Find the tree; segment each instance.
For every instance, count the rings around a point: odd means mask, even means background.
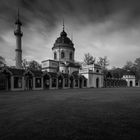
[[[140,70],[140,58],[136,58],[135,63],[134,64],[136,68]]]
[[[22,60],[22,65],[24,69],[27,69],[28,67],[28,61],[25,59]]]
[[[121,68],[115,68],[115,67],[111,69],[110,72],[113,78],[119,78],[123,77],[123,76],[126,71],[127,70],[125,70]]]
[[[41,64],[40,64],[36,61],[35,60],[29,61],[28,62],[25,58],[22,63],[23,65],[24,70],[25,69],[36,70],[41,70]]]
[[[34,70],[41,70],[41,66],[37,61],[33,60],[34,61],[30,61],[29,64],[29,69]]]
[[[99,57],[99,59],[97,63],[101,66],[102,66],[103,70],[107,69],[108,64],[109,66],[109,61],[107,57],[108,56],[103,56],[105,57]]]
[[[2,67],[6,65],[6,64],[5,57],[4,59],[1,55],[0,57],[0,67]]]
[[[94,64],[96,59],[96,58],[93,57],[90,53],[86,53],[84,56],[84,63],[88,65]]]
[[[137,69],[136,64],[131,61],[127,61],[123,68],[126,72],[127,71],[134,73],[136,75],[137,75],[136,72],[137,74]]]
[[[134,61],[134,65],[136,73],[137,80],[140,80],[140,58],[136,58],[135,63]]]
[[[125,71],[129,71],[134,73],[136,77],[137,80],[140,80],[140,58],[136,58],[136,61],[135,59],[134,63],[131,61],[127,61],[123,68]]]
[[[131,61],[127,61],[123,68],[123,69],[131,71],[133,69],[134,65],[135,64]]]

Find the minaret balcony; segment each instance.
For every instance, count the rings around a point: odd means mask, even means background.
[[[23,36],[23,32],[19,31],[20,30],[15,30],[14,33],[16,36]]]
[[[15,51],[19,52],[23,52],[22,51],[21,49],[15,49]]]

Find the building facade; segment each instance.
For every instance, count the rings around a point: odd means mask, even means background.
[[[71,74],[76,71],[79,71],[79,69],[81,66],[77,63],[75,62],[74,58],[75,54],[75,50],[74,45],[71,39],[67,37],[67,34],[64,29],[64,25],[63,24],[63,29],[61,33],[60,34],[60,35],[56,40],[52,48],[53,59],[51,60],[52,59],[42,61],[42,69],[43,71],[54,72],[59,72],[64,73]]]
[[[54,44],[52,48],[53,59],[46,60],[42,61],[42,70],[35,70],[23,69],[22,66],[22,38],[23,34],[21,30],[22,23],[21,22],[19,18],[19,12],[18,15],[16,22],[15,21],[16,28],[14,32],[16,39],[16,51],[15,49],[16,59],[15,68],[6,67],[0,68],[0,90],[9,90],[13,91],[24,90],[33,90],[54,89],[58,89],[79,88],[92,88],[113,87],[118,87],[124,84],[122,83],[129,78],[123,77],[126,80],[115,79],[104,79],[104,76],[102,72],[102,67],[96,64],[88,65],[80,64],[76,62],[75,61],[75,51],[74,44],[65,31],[64,25],[63,24],[63,29],[58,38],[56,39]],[[132,85],[132,87],[134,83],[131,76]]]
[[[123,79],[126,80],[127,84],[127,87],[136,87],[136,79],[135,74],[128,72],[127,73],[123,75]]]
[[[79,73],[86,77],[87,79],[87,87],[100,88],[104,87],[103,81],[104,83],[104,77],[103,75],[101,66],[100,66],[96,64],[91,64],[93,65],[82,65],[82,67],[79,71]]]

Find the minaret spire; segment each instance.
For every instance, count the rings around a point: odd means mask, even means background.
[[[63,32],[65,29],[64,18],[63,19]]]
[[[22,31],[21,30],[22,22],[21,24],[19,13],[19,9],[18,9],[16,22],[15,23],[16,27],[15,28],[14,34],[16,38],[16,50],[15,48],[16,55],[16,59],[15,57],[16,63],[16,68],[21,69],[22,67],[22,39],[21,39],[23,35]]]
[[[18,7],[18,12],[17,17],[18,21],[20,18],[19,9]]]

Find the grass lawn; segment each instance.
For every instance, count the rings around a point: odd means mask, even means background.
[[[105,140],[103,139],[112,140],[140,140],[140,88],[105,88],[100,89],[79,89],[57,90],[36,91],[12,92],[4,92],[0,91],[0,140],[52,140],[52,139],[59,140]]]

